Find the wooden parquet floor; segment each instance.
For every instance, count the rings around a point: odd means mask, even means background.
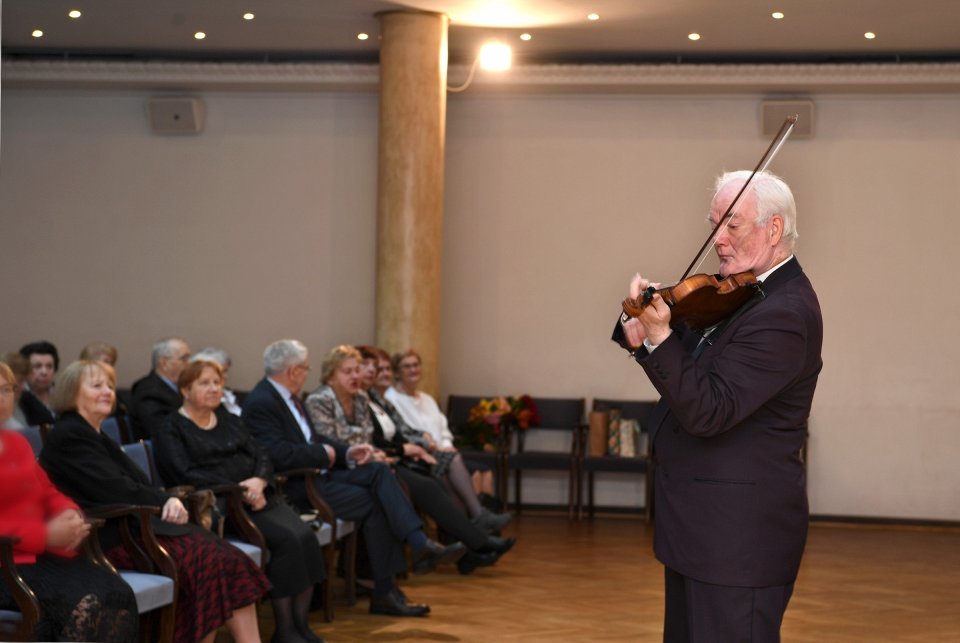
[[[323,623],[316,612],[312,621],[316,632],[329,641],[660,641],[662,634],[662,567],[652,556],[652,529],[636,518],[603,518],[575,523],[563,517],[524,515],[508,531],[519,538],[517,546],[496,566],[463,578],[452,568],[406,581],[403,586],[410,599],[430,603],[433,613],[425,619],[398,619],[367,615],[367,601],[362,599],[352,608],[338,601],[334,623]],[[784,642],[960,642],[960,529],[944,529],[813,524],[802,567],[782,630]],[[265,641],[272,628],[268,605],[260,610]]]

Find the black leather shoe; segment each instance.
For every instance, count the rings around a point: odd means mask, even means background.
[[[428,538],[426,547],[416,556],[413,565],[413,569],[414,573],[419,574],[427,573],[432,571],[440,564],[454,563],[460,559],[466,551],[465,547],[461,542],[454,543],[445,547]]]
[[[419,617],[426,616],[429,612],[429,606],[418,604],[409,604],[405,602],[400,594],[396,590],[392,590],[384,596],[375,596],[370,599],[369,614],[376,614],[403,617]]]
[[[484,553],[469,551],[461,558],[457,564],[458,570],[461,575],[469,575],[478,567],[494,566],[500,555],[492,552]]]
[[[399,596],[403,603],[409,606],[419,607],[423,607],[428,615],[431,610],[429,606],[430,605],[422,604],[411,603],[406,595],[399,586],[395,586],[392,591],[396,593]]]
[[[501,538],[490,536],[487,539],[483,546],[478,549],[479,552],[488,553],[495,553],[499,556],[504,554],[512,548],[516,542],[516,538],[512,537],[508,538]]]
[[[472,519],[472,523],[479,528],[487,532],[498,532],[512,520],[512,515],[508,513],[494,513],[483,507],[482,512]]]

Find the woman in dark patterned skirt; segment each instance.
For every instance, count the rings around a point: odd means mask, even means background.
[[[260,641],[255,602],[269,590],[269,582],[257,566],[242,552],[200,528],[187,524],[187,512],[180,500],[151,485],[146,476],[109,437],[100,432],[100,424],[112,411],[115,398],[115,374],[110,366],[99,362],[79,361],[68,366],[60,375],[54,392],[54,405],[60,415],[41,454],[40,461],[54,483],[86,509],[120,503],[161,507],[160,518],[153,521],[159,542],[173,556],[178,568],[178,594],[175,631],[175,642],[213,641],[218,627],[225,624],[237,643],[256,643]],[[133,559],[120,544],[117,532],[109,524],[102,532],[101,541],[108,557],[119,568],[132,568]]]
[[[137,606],[132,590],[119,576],[76,555],[76,549],[91,531],[76,504],[57,490],[37,463],[30,445],[24,437],[13,431],[0,430],[0,534],[19,538],[13,553],[17,571],[36,595],[41,608],[40,620],[34,632],[36,640],[132,642],[136,639],[138,624]],[[14,404],[15,377],[7,365],[0,362],[0,427],[11,416]],[[4,584],[0,583],[0,608],[17,609],[16,603]]]
[[[268,575],[273,586],[271,596],[276,626],[274,643],[319,643],[320,639],[309,628],[309,610],[315,585],[325,579],[323,553],[315,533],[281,497],[272,486],[273,468],[269,455],[246,431],[241,420],[222,407],[223,381],[221,366],[213,361],[198,360],[190,363],[180,374],[178,385],[183,398],[183,407],[167,417],[161,428],[153,433],[157,462],[163,480],[169,484],[186,484],[201,488],[227,484],[239,484],[246,489],[243,499],[247,515],[262,533],[270,553]]]

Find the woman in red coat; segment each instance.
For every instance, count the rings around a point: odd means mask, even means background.
[[[36,595],[41,606],[40,620],[34,633],[37,640],[85,641],[134,641],[137,635],[138,617],[134,595],[128,585],[118,576],[76,555],[76,549],[89,533],[90,529],[76,504],[54,487],[36,461],[29,442],[14,431],[0,430],[0,533],[20,538],[14,549],[14,561],[20,574]],[[0,363],[0,426],[8,419],[13,411],[15,378],[7,365]],[[4,585],[0,583],[0,608],[16,609],[16,604]]]

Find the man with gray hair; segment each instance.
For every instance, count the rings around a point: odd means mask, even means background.
[[[177,380],[190,359],[190,347],[184,339],[177,337],[169,337],[157,341],[153,346],[151,356],[152,372],[135,382],[132,388],[131,423],[134,436],[138,439],[150,439],[154,431],[161,427],[164,419],[167,415],[178,410],[183,402],[177,384]]]
[[[759,284],[751,299],[712,328],[694,329],[671,323],[671,308],[654,289],[635,318],[625,314],[615,328],[613,339],[630,352],[662,397],[647,423],[655,464],[655,554],[665,567],[664,642],[735,641],[778,642],[783,615],[792,594],[805,543],[809,518],[802,453],[807,435],[807,423],[822,362],[822,317],[816,294],[794,255],[797,210],[791,190],[780,178],[766,172],[758,173],[744,191],[750,172],[737,171],[718,178],[708,218],[714,229],[720,277],[750,272]],[[630,298],[637,302],[651,284],[638,274],[629,285]]]
[[[406,541],[414,552],[414,571],[420,573],[431,571],[437,564],[454,562],[464,555],[466,548],[460,543],[444,547],[427,538],[420,520],[388,466],[373,460],[373,448],[368,444],[350,446],[323,435],[316,431],[299,397],[310,371],[307,349],[300,341],[287,339],[275,342],[267,347],[264,353],[265,376],[244,400],[242,416],[246,427],[267,450],[277,472],[316,467],[324,472],[316,481],[317,490],[338,517],[361,523],[375,583],[369,613],[399,616],[422,616],[429,612],[429,606],[409,603],[395,583],[395,576],[406,571],[407,567],[402,545]],[[303,511],[310,508],[304,476],[291,476],[284,490],[292,502]]]

